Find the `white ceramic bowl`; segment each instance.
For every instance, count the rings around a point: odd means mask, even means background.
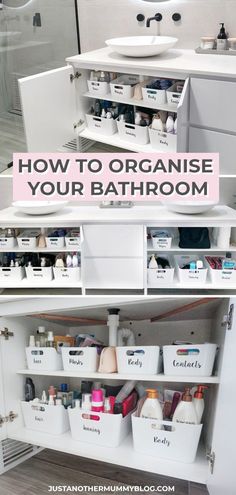
[[[189,202],[185,201],[187,202],[171,203],[165,202],[161,203],[170,211],[183,214],[200,214],[210,210],[218,203],[212,202],[198,202],[200,203]]]
[[[117,38],[106,40],[106,44],[112,48],[116,52],[122,55],[132,57],[148,57],[160,54],[171,48],[175,46],[178,40],[177,38],[165,36],[136,36],[132,37],[125,37]]]
[[[14,207],[19,211],[26,214],[31,215],[46,215],[52,213],[54,213],[62,209],[69,204],[65,201],[56,202],[44,201],[16,201],[18,202],[13,202],[12,205]]]

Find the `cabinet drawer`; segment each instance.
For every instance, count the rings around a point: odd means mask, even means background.
[[[236,92],[236,83],[223,81],[200,79],[195,79],[191,79],[190,100],[190,123],[206,127],[210,127],[232,132],[236,132],[235,125],[236,104],[236,100],[235,96]]]
[[[117,257],[122,256],[126,257],[133,256],[143,256],[143,227],[139,225],[86,225],[84,228],[84,248],[85,256],[105,256],[112,256]]]
[[[143,289],[143,259],[141,258],[128,259],[114,258],[84,258],[84,269],[85,287],[89,288],[106,289]]]
[[[201,152],[212,153],[220,153],[220,173],[228,175],[235,174],[235,166],[236,144],[236,136],[222,133],[214,131],[210,131],[205,129],[194,128],[190,127],[189,138],[189,152],[196,152],[203,153]]]

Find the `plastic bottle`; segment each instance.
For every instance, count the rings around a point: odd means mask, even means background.
[[[27,402],[31,401],[35,399],[35,387],[33,382],[31,378],[26,378],[25,387],[25,401]]]
[[[227,37],[224,25],[224,23],[220,23],[221,27],[220,31],[217,37],[217,50],[226,50],[227,48]]]
[[[91,394],[87,393],[84,393],[82,396],[82,400],[81,409],[84,410],[88,411],[91,410]]]
[[[183,392],[182,398],[177,407],[173,416],[173,422],[176,422],[190,424],[198,424],[198,419],[196,411],[192,400],[192,396],[190,392],[190,388],[186,388],[184,394]]]
[[[231,270],[235,269],[236,265],[236,263],[234,259],[232,259],[232,255],[229,251],[228,253],[227,251],[225,259],[222,260],[222,267],[223,271],[225,269]]]
[[[54,340],[54,336],[52,331],[48,331],[48,333],[46,343],[46,347],[54,347],[55,349],[56,345],[56,344]]]
[[[92,392],[91,405],[91,410],[97,412],[102,412],[104,411],[103,396],[103,391],[100,389],[96,390],[93,390]]]
[[[166,122],[166,129],[167,133],[173,133],[174,131],[174,121],[172,115],[169,115]]]
[[[44,326],[39,326],[37,331],[38,339],[40,343],[40,347],[46,347],[46,341],[47,339],[46,330]]]
[[[205,405],[204,398],[204,394],[203,396],[204,390],[204,389],[208,389],[208,387],[203,385],[198,385],[197,390],[194,394],[193,402],[197,416],[199,425],[201,422],[202,417],[204,410]]]
[[[29,347],[35,347],[35,336],[34,335],[30,335],[29,342]]]
[[[154,253],[151,257],[150,261],[149,262],[148,268],[155,269],[153,268],[158,268],[158,266]]]
[[[177,120],[178,122],[177,116],[174,122],[174,134],[177,134],[177,127],[178,124]]]
[[[78,257],[76,253],[74,253],[73,256],[72,261],[72,265],[74,268],[78,267],[79,262],[78,261]]]
[[[132,380],[133,381],[127,381],[121,389],[117,396],[116,397],[115,403],[122,403],[130,394],[135,387],[137,382]]]
[[[162,421],[163,419],[163,414],[162,409],[160,403],[158,399],[158,394],[157,390],[153,389],[147,389],[146,391],[147,395],[146,399],[143,405],[141,410],[140,415],[141,418],[145,418]],[[162,425],[159,425],[159,429],[162,429]]]

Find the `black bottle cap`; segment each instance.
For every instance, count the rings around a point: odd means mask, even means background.
[[[116,308],[109,308],[108,311],[109,315],[118,315],[120,311],[120,309]]]

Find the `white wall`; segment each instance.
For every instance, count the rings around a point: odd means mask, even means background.
[[[157,23],[154,21],[149,29],[143,25],[139,25],[136,19],[137,13],[142,13],[147,17],[153,16],[158,12],[162,13],[163,19],[161,23],[160,34],[167,35],[172,35],[179,38],[179,47],[194,48],[199,45],[199,39],[203,36],[217,35],[219,31],[219,22],[225,22],[227,29],[232,37],[236,36],[236,0],[169,0],[152,3],[147,3],[141,0],[77,0],[79,9],[81,42],[83,52],[98,48],[103,47],[106,39],[119,36],[132,35],[157,34]],[[182,16],[182,20],[180,24],[175,24],[172,20],[172,13],[179,12]]]

